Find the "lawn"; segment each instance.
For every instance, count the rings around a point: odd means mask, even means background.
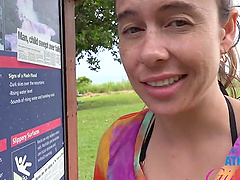
[[[78,135],[79,141],[78,139],[79,159],[79,180],[92,180],[93,176],[94,166],[99,142],[101,137],[104,132],[116,119],[125,114],[142,110],[144,106],[143,102],[140,99],[135,93],[129,94],[116,94],[83,98],[77,98],[84,103],[79,104],[78,117]]]

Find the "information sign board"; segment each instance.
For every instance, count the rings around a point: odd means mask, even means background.
[[[12,180],[32,179],[36,180],[47,179],[65,179],[65,172],[64,119],[63,106],[62,59],[60,27],[61,27],[60,18],[60,0],[0,0],[0,180]]]

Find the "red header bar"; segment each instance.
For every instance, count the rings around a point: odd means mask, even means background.
[[[0,68],[19,68],[36,69],[52,69],[52,68],[45,66],[38,65],[22,62],[21,62],[17,60],[17,57],[0,56]]]
[[[7,139],[6,138],[1,140],[0,141],[0,152],[2,152],[6,150],[7,150]]]
[[[17,134],[13,136],[11,136],[11,147],[13,147],[20,144],[25,142],[36,137],[41,135],[58,127],[61,126],[61,118],[59,118],[57,119],[44,124],[28,130],[24,132]]]

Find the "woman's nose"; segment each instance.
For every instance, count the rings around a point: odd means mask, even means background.
[[[166,37],[165,37],[158,32],[148,32],[150,33],[146,33],[141,45],[142,46],[140,54],[140,62],[146,65],[147,66],[152,66],[156,65],[156,62],[165,61],[163,60],[168,60],[170,55],[167,46],[167,41]]]

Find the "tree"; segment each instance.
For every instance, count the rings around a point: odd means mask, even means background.
[[[87,85],[92,83],[92,80],[84,76],[77,78],[76,83],[78,84],[76,85],[84,86],[82,85]]]
[[[107,49],[111,52],[115,60],[120,61],[118,57],[118,52],[112,48],[114,47],[118,47],[117,23],[116,22],[114,4],[114,0],[83,0],[76,3],[75,9],[76,37],[76,52],[77,62],[80,63],[80,60],[85,56],[87,56],[87,61],[91,70],[98,71],[100,68],[100,61],[97,57],[97,53]]]

